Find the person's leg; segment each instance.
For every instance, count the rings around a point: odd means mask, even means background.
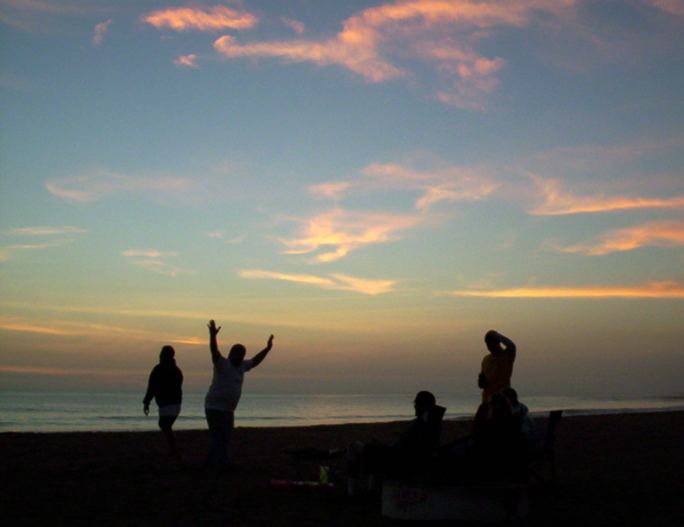
[[[161,430],[166,438],[171,450],[172,455],[178,460],[180,460],[181,456],[177,446],[175,435],[173,431],[172,427],[176,420],[177,416],[160,416],[158,424]]]
[[[233,412],[205,408],[205,413],[211,438],[211,445],[206,465],[214,466],[220,469],[226,469],[230,467],[228,451],[228,446],[234,425],[234,417]]]

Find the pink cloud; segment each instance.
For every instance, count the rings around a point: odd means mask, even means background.
[[[503,58],[486,58],[476,51],[471,40],[473,33],[496,27],[523,26],[529,23],[533,12],[542,11],[552,14],[560,14],[576,3],[576,0],[516,0],[475,2],[471,0],[410,0],[390,3],[366,9],[344,21],[342,30],[334,37],[320,41],[302,40],[280,41],[240,44],[231,36],[220,37],[213,46],[227,58],[254,57],[274,57],[286,62],[311,62],[323,66],[336,65],[344,67],[372,82],[379,82],[402,77],[414,77],[410,69],[396,65],[391,57],[396,56],[402,59],[431,65],[439,76],[449,80],[450,88],[437,92],[437,97],[445,103],[463,107],[484,107],[484,97],[492,93],[498,82],[495,76],[504,66]]]
[[[106,22],[97,24],[95,27],[95,33],[93,39],[93,44],[97,47],[101,44],[108,31],[109,27],[113,22],[111,19]]]
[[[273,272],[257,270],[246,270],[239,273],[242,278],[253,279],[267,279],[280,280],[311,285],[325,289],[359,292],[364,294],[373,295],[390,292],[396,283],[394,280],[373,280],[356,278],[340,274],[329,274],[333,278],[328,278],[304,274],[293,274]]]
[[[176,66],[183,67],[197,68],[198,66],[196,63],[197,56],[194,54],[188,54],[190,55],[180,56],[175,60],[173,62]]]

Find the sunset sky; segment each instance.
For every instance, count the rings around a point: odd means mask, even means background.
[[[154,0],[0,0],[0,387],[7,389],[142,389],[164,343],[174,346],[189,389],[205,389],[210,379],[207,320],[216,318],[222,351],[241,341],[253,355],[275,334],[274,351],[246,383],[253,392],[403,392],[427,388],[441,394],[474,394],[487,329],[496,329],[516,342],[519,351],[513,384],[522,394],[669,395],[684,393],[684,0],[414,0],[390,2],[363,0],[255,0],[194,3]]]

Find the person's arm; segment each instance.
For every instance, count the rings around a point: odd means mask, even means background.
[[[488,385],[489,384],[484,373],[481,372],[478,376],[478,388],[483,389],[485,389]]]
[[[153,369],[149,377],[147,391],[145,396],[143,400],[144,408],[144,412],[146,416],[149,415],[149,409],[150,403],[154,397],[156,381],[155,383],[155,370]]]
[[[210,336],[210,349],[213,363],[216,364],[222,357],[219,351],[217,341],[217,335],[222,327],[217,327],[214,320],[210,320],[208,325]]]
[[[251,359],[252,361],[252,368],[256,367],[261,363],[272,348],[272,345],[274,337],[272,334],[268,340],[266,348],[265,348]]]
[[[506,350],[510,355],[513,360],[515,358],[517,349],[515,344],[508,338],[498,333],[497,333],[500,343],[504,346]]]

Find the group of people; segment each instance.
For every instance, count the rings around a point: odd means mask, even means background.
[[[212,319],[208,325],[210,339],[210,349],[213,366],[213,375],[211,384],[205,398],[205,414],[211,438],[210,448],[207,456],[206,465],[222,471],[231,471],[234,467],[229,451],[229,444],[234,426],[234,413],[240,400],[245,373],[261,364],[272,348],[274,336],[269,337],[266,347],[250,359],[245,359],[247,349],[241,344],[234,344],[226,358],[219,352],[217,336],[221,328]],[[159,408],[159,426],[168,441],[173,456],[177,459],[181,457],[176,442],[172,427],[178,416],[181,408],[183,375],[175,362],[175,352],[172,346],[164,346],[160,354],[160,362],[153,369],[150,375],[146,394],[143,400],[145,414],[149,415],[149,404],[154,398]]]
[[[537,449],[537,433],[527,407],[519,402],[517,394],[510,386],[516,354],[516,345],[508,338],[492,330],[486,333],[484,340],[489,353],[483,358],[477,384],[482,390],[482,402],[476,412],[471,436],[439,449],[444,466],[457,467],[460,474],[474,474],[489,475],[514,471],[521,451]],[[439,443],[441,422],[446,409],[437,404],[435,396],[428,391],[420,391],[414,401],[415,417],[393,445],[356,442],[348,447],[349,493],[354,495],[360,492],[358,480],[362,474],[369,474],[369,489],[374,492],[379,486],[378,474],[409,474],[419,472],[432,462]],[[231,471],[234,467],[229,451],[229,444],[234,426],[234,413],[240,400],[245,373],[260,365],[273,347],[273,334],[269,338],[265,348],[250,359],[245,359],[247,349],[241,344],[234,344],[225,358],[219,351],[217,337],[221,328],[212,320],[208,323],[211,358],[213,365],[213,378],[205,399],[205,413],[211,440],[206,465],[222,471]],[[163,346],[159,362],[150,374],[147,392],[143,401],[145,414],[149,415],[149,405],[154,398],[159,408],[159,426],[168,441],[173,456],[181,459],[172,428],[181,408],[183,375],[175,362],[174,349],[170,346]]]
[[[482,390],[482,401],[476,412],[471,434],[440,447],[440,427],[445,408],[438,405],[433,394],[427,391],[420,391],[414,400],[415,416],[393,445],[387,445],[373,441],[352,443],[348,449],[348,493],[353,497],[367,491],[360,488],[360,478],[365,475],[368,480],[368,492],[377,493],[381,487],[381,476],[406,477],[432,472],[443,480],[464,481],[515,478],[523,475],[522,467],[528,454],[539,448],[538,434],[527,407],[518,400],[517,392],[510,386],[517,347],[509,338],[490,330],[485,336],[485,343],[489,352],[484,358],[478,378],[478,385]]]

